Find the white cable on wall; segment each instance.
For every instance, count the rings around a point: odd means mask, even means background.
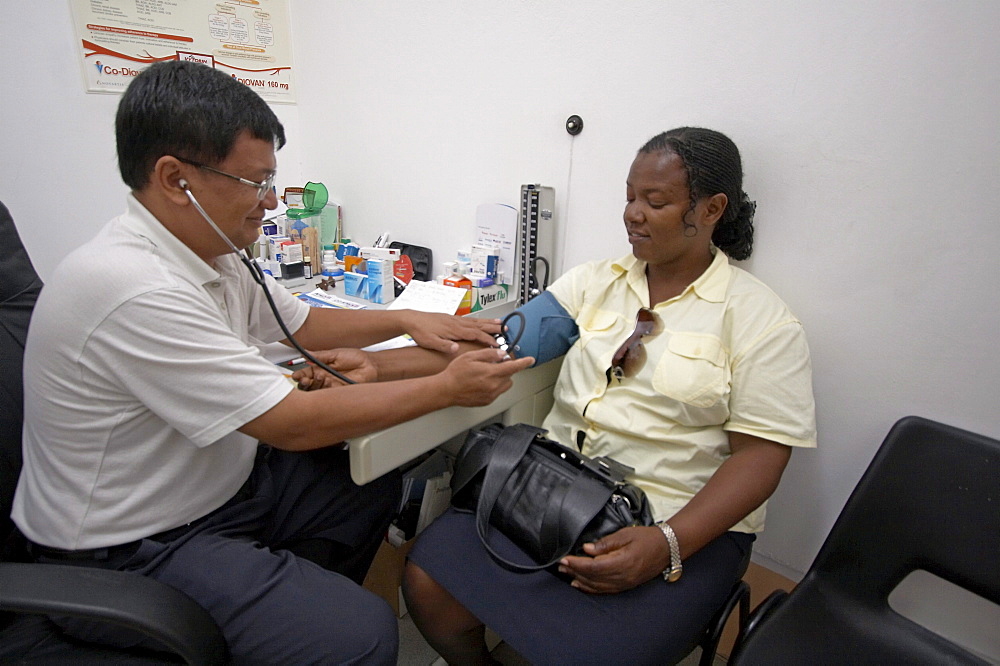
[[[565,258],[567,251],[569,234],[568,229],[571,195],[574,149],[576,137],[583,130],[583,119],[577,115],[571,115],[566,121],[566,131],[571,135],[569,152],[566,182],[565,213],[563,217],[561,250],[556,260],[557,266],[553,267],[553,276],[563,275]]]

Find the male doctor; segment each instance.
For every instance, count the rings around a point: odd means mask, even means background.
[[[285,143],[283,126],[255,92],[224,73],[200,64],[172,61],[154,64],[136,77],[121,99],[115,122],[121,177],[131,189],[126,212],[108,223],[93,240],[68,255],[43,289],[31,322],[25,353],[24,464],[11,513],[38,562],[121,569],[154,578],[182,590],[205,607],[222,628],[235,663],[396,663],[397,625],[389,606],[360,586],[399,497],[399,476],[393,473],[360,488],[351,482],[340,442],[453,405],[487,405],[511,386],[511,377],[533,359],[507,360],[492,344],[497,322],[405,311],[312,309],[264,277],[285,325],[306,349],[348,348],[323,355],[334,367],[364,382],[314,391],[298,391],[256,346],[285,338],[256,281],[234,252],[255,242],[265,210],[274,208],[275,151]],[[125,646],[137,644],[141,637],[100,632],[66,619],[62,628],[72,635]],[[420,347],[370,355],[355,350],[406,332]]]

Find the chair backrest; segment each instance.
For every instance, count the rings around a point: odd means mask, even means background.
[[[7,208],[0,201],[0,238],[4,238],[4,249],[0,256],[0,545],[5,541],[12,528],[9,518],[13,496],[21,466],[21,440],[23,412],[22,366],[24,347],[29,321],[42,284],[21,241]]]
[[[886,607],[889,593],[913,570],[923,569],[1000,605],[1000,441],[919,417],[902,418],[893,426],[838,518],[812,566],[809,573],[845,590],[859,603],[872,607]]]

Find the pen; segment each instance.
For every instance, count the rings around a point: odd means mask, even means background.
[[[296,358],[286,362],[287,366],[292,366],[304,363],[306,362],[306,359],[302,357],[297,357],[299,358]]]

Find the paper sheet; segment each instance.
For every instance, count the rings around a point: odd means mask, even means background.
[[[514,284],[515,274],[517,267],[517,233],[518,211],[509,205],[501,204],[482,204],[477,207],[476,216],[476,244],[495,246],[499,248],[498,271],[502,273],[504,284]]]
[[[437,284],[436,282],[427,282],[412,280],[406,288],[387,308],[392,310],[401,309],[409,309],[427,312],[449,314],[455,314],[467,290],[461,288]]]
[[[442,285],[436,283],[411,280],[405,290],[388,305],[386,309],[394,310],[399,309],[409,309],[433,313],[454,314],[467,290],[460,288]],[[412,346],[416,344],[407,334],[364,348],[365,351],[377,351]]]
[[[317,288],[312,291],[299,297],[310,305],[317,307],[332,307],[344,309],[365,309],[367,305],[343,298],[333,294],[329,294],[320,288]]]

